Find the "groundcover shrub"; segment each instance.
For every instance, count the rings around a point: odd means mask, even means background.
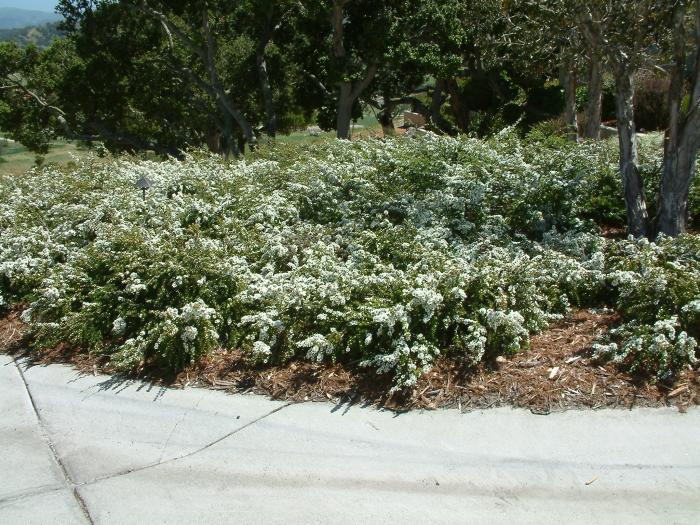
[[[661,380],[671,378],[674,372],[696,361],[697,339],[700,335],[700,236],[684,236],[676,240],[661,238],[654,244],[645,239],[625,241],[613,244],[609,249],[607,278],[611,287],[616,290],[616,307],[623,319],[623,324],[611,331],[605,340],[593,346],[597,355],[630,365],[631,370],[655,375]]]
[[[293,359],[356,362],[392,376],[395,389],[411,387],[441,354],[470,363],[526,348],[530,337],[575,306],[591,306],[614,300],[627,322],[614,340],[601,342],[598,354],[634,364],[641,358],[653,373],[670,374],[693,362],[698,312],[698,239],[666,240],[659,244],[607,243],[598,233],[591,210],[601,178],[615,172],[617,160],[605,143],[552,147],[503,133],[488,141],[424,136],[383,141],[331,142],[312,147],[274,147],[232,164],[208,157],[158,163],[125,159],[96,164],[88,159],[67,172],[51,167],[0,181],[0,303],[27,305],[22,318],[31,325],[38,347],[67,343],[107,356],[117,369],[136,372],[147,365],[176,370],[219,347],[242,349],[253,363],[283,363]],[[648,250],[659,252],[654,264],[666,278],[666,311],[646,304]],[[154,183],[145,200],[133,184],[143,175]],[[647,360],[659,333],[669,342]],[[624,342],[635,338],[642,342],[633,347]]]

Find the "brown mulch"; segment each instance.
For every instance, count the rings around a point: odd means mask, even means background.
[[[626,227],[622,227],[618,225],[604,225],[606,224],[600,226],[601,235],[605,238],[609,240],[624,240],[628,238],[628,233]],[[691,225],[688,229],[686,233],[693,235],[700,235],[700,228]]]
[[[622,227],[613,225],[601,225],[600,228],[602,236],[609,240],[623,240],[627,238],[627,231],[626,227]]]
[[[618,408],[675,406],[682,410],[700,403],[700,370],[685,370],[673,385],[654,384],[626,373],[613,363],[596,363],[589,357],[592,341],[620,321],[615,313],[581,310],[531,339],[531,348],[507,359],[503,358],[471,368],[452,359],[440,359],[432,370],[421,378],[412,392],[389,395],[390,378],[376,374],[355,364],[316,364],[300,361],[281,366],[250,367],[241,352],[220,350],[172,378],[153,372],[143,374],[144,378],[176,386],[198,386],[231,392],[249,392],[292,401],[330,401],[337,404],[361,403],[397,410],[447,408],[467,410],[506,406],[527,408],[540,414],[569,409],[614,407]],[[36,365],[57,362],[70,363],[85,374],[111,371],[104,360],[64,347],[28,354]],[[15,312],[0,320],[0,352],[19,353],[26,347],[24,327]]]
[[[0,315],[0,353],[5,353],[12,354],[20,352],[25,341],[26,331],[24,325],[19,319],[21,310],[14,310],[4,316]]]

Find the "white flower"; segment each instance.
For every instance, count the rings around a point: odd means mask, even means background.
[[[334,347],[322,334],[315,334],[296,344],[298,348],[307,348],[308,350],[306,356],[308,359],[320,362],[327,356],[332,355]]]
[[[25,309],[20,316],[20,320],[24,323],[26,324],[31,323],[33,314],[33,310],[30,306],[29,308]]]
[[[253,345],[252,349],[252,353],[255,359],[266,363],[271,355],[271,347],[267,344],[261,341],[256,341]]]
[[[192,326],[186,326],[181,334],[181,339],[187,344],[193,342],[197,339],[198,333],[199,333],[196,327]]]
[[[113,325],[112,332],[115,336],[120,336],[124,334],[126,330],[127,326],[126,321],[121,317],[119,317],[113,321]]]
[[[412,301],[412,305],[417,306],[424,311],[423,322],[427,322],[432,318],[436,311],[443,301],[443,296],[439,293],[433,290],[424,288],[413,289],[411,293],[413,298]]]
[[[43,293],[44,298],[48,301],[52,303],[56,301],[60,298],[60,292],[54,287],[50,287],[46,289],[45,289]]]

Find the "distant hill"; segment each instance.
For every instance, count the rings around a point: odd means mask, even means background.
[[[11,29],[22,28],[32,26],[40,26],[46,24],[60,21],[63,18],[57,14],[48,12],[5,7],[0,7],[0,29]]]
[[[59,22],[54,22],[38,26],[34,26],[11,29],[0,29],[0,41],[8,41],[16,43],[21,47],[25,47],[32,44],[40,48],[47,48],[55,38],[60,38],[64,35],[58,29]]]

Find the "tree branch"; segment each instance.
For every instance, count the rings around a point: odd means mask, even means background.
[[[51,105],[34,92],[30,90],[23,84],[19,81],[14,79],[9,75],[4,78],[13,85],[5,87],[14,87],[19,89],[26,94],[30,96],[40,105],[45,108],[49,109],[54,112],[61,116],[65,117],[65,112],[59,108]]]
[[[351,96],[353,100],[359,97],[362,93],[369,85],[377,74],[379,67],[379,62],[374,62],[368,67],[363,79],[355,83],[350,96]]]
[[[318,77],[312,73],[306,70],[302,70],[303,73],[317,85],[324,95],[328,97],[332,96],[331,92],[330,92]]]
[[[180,40],[198,56],[202,59],[206,61],[206,52],[204,48],[200,46],[175,24],[164,14],[150,7],[145,0],[142,1],[138,9],[154,17],[160,21],[162,26],[164,27],[172,45],[172,35],[174,34]]]
[[[202,17],[202,26],[207,46],[205,56],[205,63],[210,76],[210,81],[217,100],[238,124],[243,132],[251,148],[254,148],[257,143],[255,133],[245,117],[238,109],[233,106],[219,78],[215,62],[215,58],[217,50],[216,42],[210,27],[208,8],[205,1]]]
[[[98,130],[100,134],[92,135],[81,134],[74,131],[67,120],[67,115],[65,111],[58,107],[50,104],[38,94],[11,77],[7,75],[6,79],[13,84],[5,87],[19,89],[26,94],[32,97],[33,100],[42,107],[54,112],[57,116],[58,122],[63,129],[63,136],[70,140],[76,140],[85,142],[108,141],[123,145],[128,145],[140,150],[151,150],[157,153],[169,155],[178,158],[182,158],[184,153],[173,147],[165,146],[149,141],[144,141],[128,134],[111,131],[102,123],[98,122],[87,123],[87,127]]]

